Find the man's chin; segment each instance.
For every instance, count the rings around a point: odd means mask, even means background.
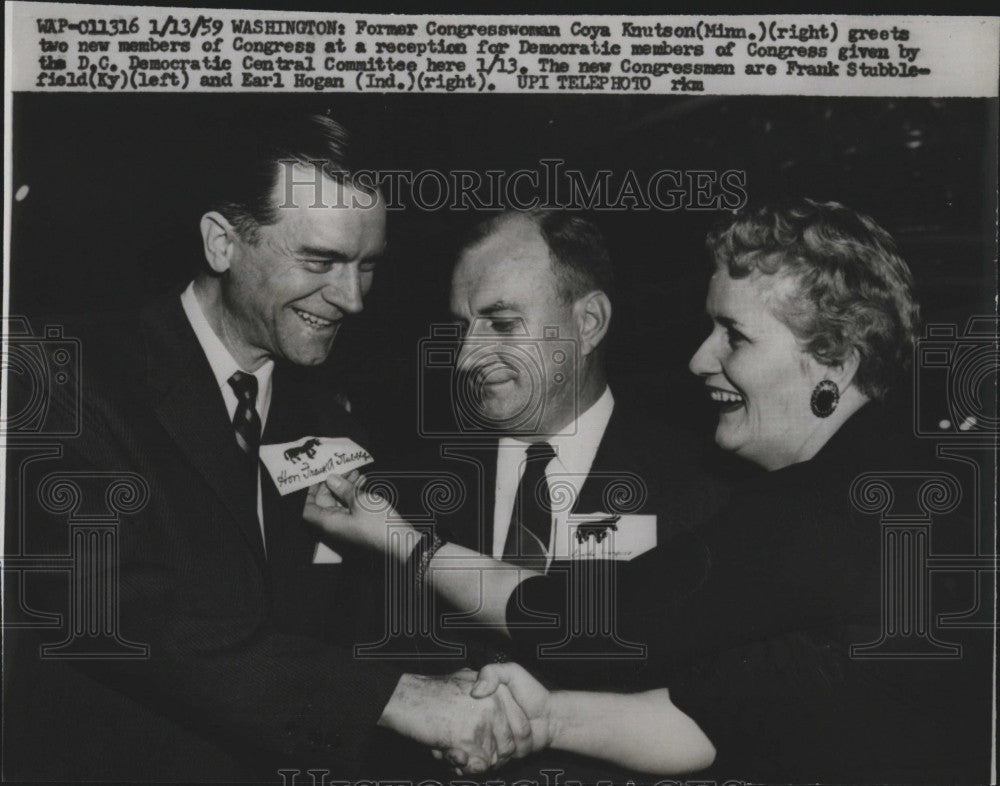
[[[484,423],[492,428],[501,429],[511,427],[512,422],[518,419],[523,413],[522,409],[505,407],[490,406],[488,399],[478,410],[479,416]]]
[[[332,339],[326,347],[308,348],[292,348],[282,354],[284,359],[296,365],[305,366],[314,366],[319,365],[325,362],[329,356],[332,349]]]

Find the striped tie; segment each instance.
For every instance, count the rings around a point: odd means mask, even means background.
[[[261,433],[261,422],[255,407],[258,388],[258,383],[255,376],[237,370],[227,381],[234,392],[238,401],[233,420],[237,443],[244,452],[256,458],[259,446]]]

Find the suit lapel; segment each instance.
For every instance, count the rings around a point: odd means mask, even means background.
[[[607,504],[604,499],[604,493],[608,483],[614,483],[616,475],[622,477],[627,472],[634,472],[635,462],[631,459],[626,447],[620,437],[621,421],[620,406],[616,404],[603,434],[590,469],[573,507],[573,513],[586,514],[597,512],[607,512]]]
[[[449,517],[463,544],[481,553],[492,554],[498,447],[497,440],[488,443],[468,444],[446,444],[440,446],[440,457],[445,460],[444,468],[459,474],[466,486],[466,504],[461,507],[458,513]]]
[[[241,477],[246,459],[237,445],[224,401],[206,357],[184,313],[178,295],[159,301],[144,312],[142,326],[146,342],[147,364],[147,382],[156,393],[152,405],[156,416],[196,470],[204,477],[234,518],[259,563],[264,565],[264,552],[256,510],[256,500],[248,497],[235,479]]]
[[[283,364],[277,364],[274,372],[271,404],[261,444],[271,444],[295,441],[307,436],[346,436],[346,434],[333,434],[328,420],[316,405],[310,406],[309,395],[294,380],[294,370]],[[267,470],[263,467],[262,482],[266,490],[265,500],[271,499],[267,511],[268,559],[276,564],[279,560],[286,565],[311,564],[317,538],[302,524],[302,511],[307,493],[304,489],[281,497]],[[330,410],[336,407],[331,397]]]
[[[483,475],[484,491],[483,497],[485,504],[483,519],[486,523],[484,533],[486,553],[492,553],[495,527],[494,517],[496,504],[497,463],[499,446],[493,444],[490,458],[485,464]]]

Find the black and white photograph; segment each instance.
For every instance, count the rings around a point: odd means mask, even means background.
[[[450,14],[161,8],[21,2],[6,4],[4,309],[2,362],[3,606],[2,780],[12,782],[365,784],[493,786],[996,783],[997,198],[1000,19],[832,14]]]

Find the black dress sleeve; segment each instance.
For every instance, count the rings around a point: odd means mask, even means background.
[[[613,690],[669,684],[670,675],[709,655],[856,613],[860,604],[877,612],[878,592],[872,590],[864,555],[878,567],[877,533],[861,538],[845,533],[839,519],[848,514],[841,508],[834,510],[807,475],[798,473],[759,480],[734,496],[731,502],[701,529],[683,534],[630,562],[574,562],[523,582],[508,604],[507,623],[521,656],[545,668],[549,661],[563,674],[578,675],[581,687],[600,686]],[[615,657],[612,652],[621,642],[643,647],[643,654]],[[558,658],[558,645],[572,640],[575,658]],[[540,625],[539,617],[548,617],[550,624]]]

